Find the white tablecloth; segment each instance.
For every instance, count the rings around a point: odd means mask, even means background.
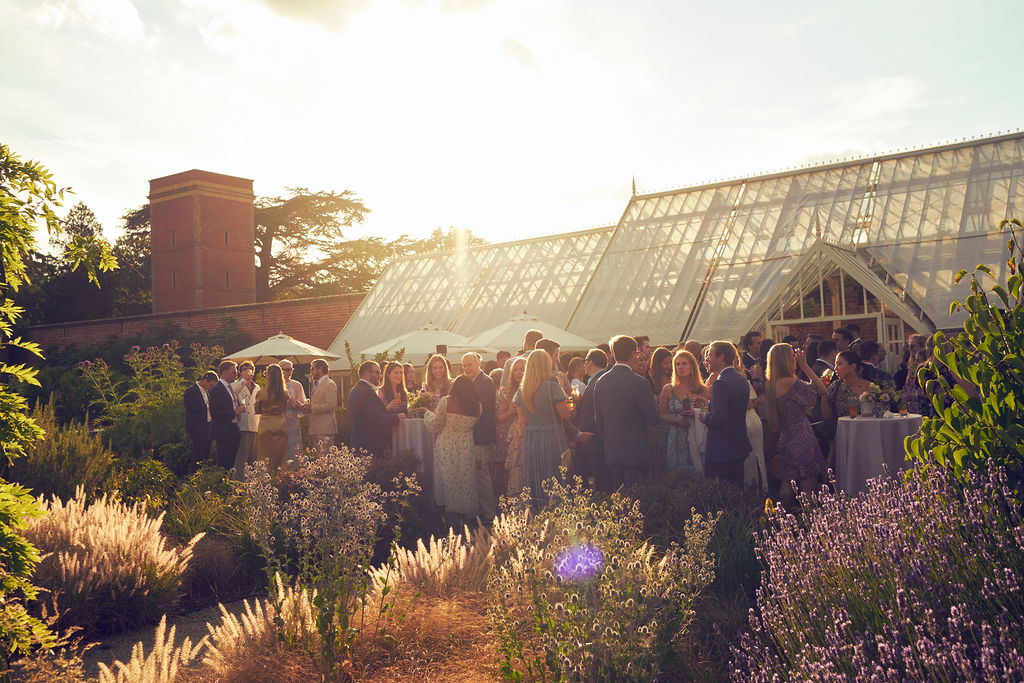
[[[399,421],[398,426],[393,429],[392,450],[396,453],[406,450],[412,450],[421,460],[421,473],[428,480],[433,476],[434,445],[436,436],[428,431],[423,418],[410,418]]]
[[[883,465],[887,467],[889,474],[894,474],[907,466],[905,460],[904,439],[916,433],[922,425],[922,416],[913,414],[905,417],[876,418],[872,417],[839,417],[836,435],[836,476],[838,486],[851,496],[867,489],[866,480],[884,474]]]

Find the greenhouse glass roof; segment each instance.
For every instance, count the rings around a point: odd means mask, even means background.
[[[650,194],[633,196],[616,226],[396,260],[390,265],[330,349],[343,355],[346,338],[354,352],[432,321],[463,335],[470,336],[524,311],[588,339],[601,341],[620,333],[649,335],[655,344],[674,343],[683,337],[708,341],[714,338],[736,339],[757,321],[758,309],[782,287],[802,256],[820,242],[841,247],[886,273],[937,327],[959,326],[963,316],[950,318],[949,303],[963,293],[952,286],[954,272],[985,262],[997,276],[1005,276],[1005,237],[997,231],[1001,219],[1024,216],[1024,133],[1018,133]]]

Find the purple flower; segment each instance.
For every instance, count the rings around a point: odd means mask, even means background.
[[[555,572],[561,580],[579,582],[594,578],[599,575],[604,566],[604,554],[599,547],[588,544],[579,544],[569,547],[560,552],[554,563]]]
[[[166,343],[162,345],[162,348],[165,349],[165,350],[170,348],[170,345],[167,343]]]
[[[131,351],[134,352],[138,352],[140,351],[140,347],[139,345],[135,345],[131,347]]]

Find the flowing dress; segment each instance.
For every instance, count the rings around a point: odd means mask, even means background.
[[[289,436],[285,412],[288,400],[288,394],[282,395],[278,401],[270,402],[265,392],[261,392],[256,401],[255,408],[261,414],[257,430],[257,455],[258,459],[265,461],[269,470],[274,473],[284,464],[288,456]]]
[[[508,474],[507,491],[510,496],[517,496],[522,490],[524,486],[523,467],[523,431],[515,414],[513,414],[508,423],[507,434],[505,438],[506,448],[506,459],[505,464]],[[508,400],[510,405],[515,405],[515,396],[510,387],[506,385],[503,389],[503,401]]]
[[[439,402],[435,411],[428,411],[424,417],[425,425],[430,432],[437,434],[434,450],[434,501],[449,513],[467,515],[473,515],[480,512],[476,484],[476,465],[475,448],[472,430],[479,417],[447,412],[448,397],[444,397]]]
[[[751,447],[751,452],[744,464],[744,481],[747,486],[753,486],[763,489],[767,489],[767,479],[764,448],[764,424],[756,409],[749,404],[746,413],[746,424],[748,437]],[[752,384],[749,393],[750,401],[754,401],[758,395]]]
[[[775,455],[772,461],[772,474],[782,482],[797,481],[811,477],[823,477],[826,471],[825,460],[810,423],[807,412],[818,398],[818,394],[812,384],[796,379],[788,392],[775,400],[780,430]]]
[[[521,408],[525,416],[526,426],[523,435],[522,461],[523,465],[523,484],[530,488],[534,498],[539,500],[543,494],[541,482],[558,475],[561,464],[561,455],[568,446],[566,437],[556,410],[555,405],[568,399],[555,379],[545,379],[538,388],[533,398],[534,413],[527,408],[520,388],[515,397],[515,404]]]
[[[665,430],[665,460],[668,471],[685,470],[696,470],[695,463],[690,451],[689,440],[690,425],[662,422],[659,426],[659,433],[661,425],[668,426]],[[685,417],[683,413],[684,407],[683,401],[673,394],[669,396],[667,414],[674,417]]]

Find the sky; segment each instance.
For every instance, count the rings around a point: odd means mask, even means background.
[[[148,180],[193,168],[252,178],[257,196],[277,196],[291,187],[354,192],[372,212],[350,235],[423,236],[438,227],[464,227],[493,242],[617,223],[626,207],[634,178],[640,193],[1017,129],[1024,119],[1020,46],[1009,29],[1024,24],[1024,2],[815,2],[544,0],[0,0],[0,139],[22,157],[40,161],[75,192],[66,205],[82,200],[96,212],[109,237],[117,237],[122,213],[147,202]]]

